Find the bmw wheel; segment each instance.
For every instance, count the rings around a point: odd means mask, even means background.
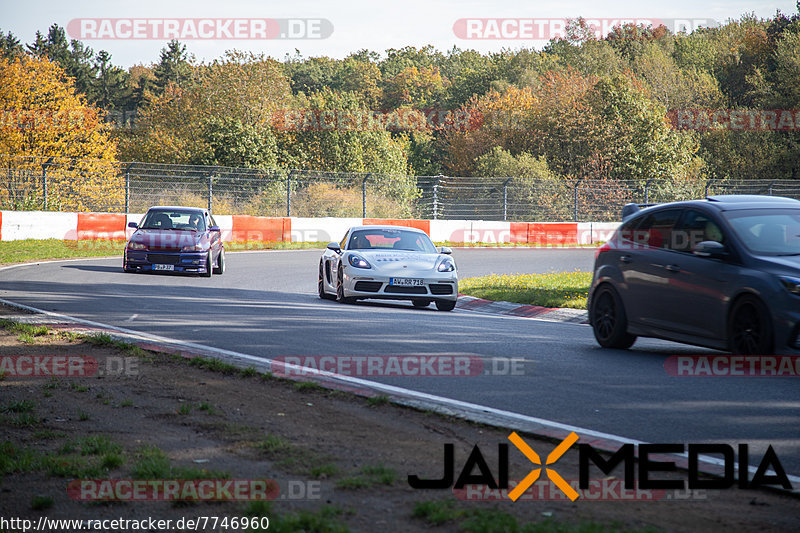
[[[627,349],[635,342],[636,336],[627,333],[627,319],[623,304],[616,290],[608,284],[599,286],[593,297],[590,312],[590,320],[596,340],[603,348]]]
[[[761,301],[754,296],[747,295],[738,299],[731,310],[728,327],[729,350],[735,354],[750,355],[765,355],[773,352],[773,342],[769,312]]]
[[[225,254],[224,249],[222,249],[217,259],[217,267],[212,272],[219,275],[224,274],[226,265],[225,264]]]
[[[201,275],[208,278],[212,277],[213,269],[212,261],[211,256],[211,252],[209,252],[207,257],[206,264],[206,272],[202,274]]]

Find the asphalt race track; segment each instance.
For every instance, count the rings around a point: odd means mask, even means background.
[[[378,379],[390,384],[635,439],[652,442],[702,442],[749,443],[752,465],[768,445],[773,444],[788,474],[800,475],[800,402],[797,395],[799,381],[788,378],[683,378],[668,376],[662,365],[669,355],[715,352],[657,340],[639,340],[630,351],[600,350],[588,326],[482,314],[457,309],[450,313],[413,309],[410,304],[380,302],[345,305],[319,299],[315,293],[319,250],[229,253],[227,274],[209,279],[183,276],[123,274],[120,258],[45,263],[0,270],[0,298],[93,321],[263,357],[336,355],[340,356],[457,354],[493,358],[499,371],[507,359],[518,360],[523,375],[482,375],[471,377],[398,377]],[[462,277],[492,273],[530,273],[557,270],[592,270],[594,250],[457,249],[454,253]]]

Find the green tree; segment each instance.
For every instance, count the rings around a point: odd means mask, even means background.
[[[154,69],[155,83],[155,90],[159,93],[163,92],[170,83],[175,84],[179,86],[183,86],[190,80],[192,72],[191,58],[187,52],[186,47],[177,40],[172,39],[160,53],[160,60]]]

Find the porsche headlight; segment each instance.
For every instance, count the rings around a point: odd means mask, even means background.
[[[137,251],[142,251],[147,249],[147,247],[145,244],[132,241],[131,240],[128,244],[127,248],[130,250]]]
[[[779,278],[783,286],[790,292],[795,295],[800,296],[800,278],[793,277],[787,276],[780,276]]]
[[[351,254],[348,258],[349,264],[355,268],[370,269],[371,265],[363,258],[357,255]]]
[[[451,272],[455,271],[455,264],[453,260],[449,258],[444,258],[437,268],[438,272]]]

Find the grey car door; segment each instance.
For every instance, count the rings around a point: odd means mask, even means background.
[[[663,293],[663,321],[672,329],[684,334],[708,339],[725,340],[726,312],[728,302],[729,284],[735,281],[737,266],[729,261],[693,255],[694,248],[699,242],[711,240],[726,244],[727,238],[722,227],[711,214],[699,209],[686,209],[673,233],[672,252],[663,268],[668,290]]]
[[[635,243],[630,249],[621,253],[619,257],[619,267],[625,283],[625,290],[622,296],[629,322],[642,326],[649,330],[656,329],[670,329],[669,321],[666,317],[666,300],[669,287],[669,277],[664,265],[671,264],[670,258],[676,253],[670,249],[673,230],[682,212],[681,208],[657,209],[647,215],[635,229],[636,238]]]

